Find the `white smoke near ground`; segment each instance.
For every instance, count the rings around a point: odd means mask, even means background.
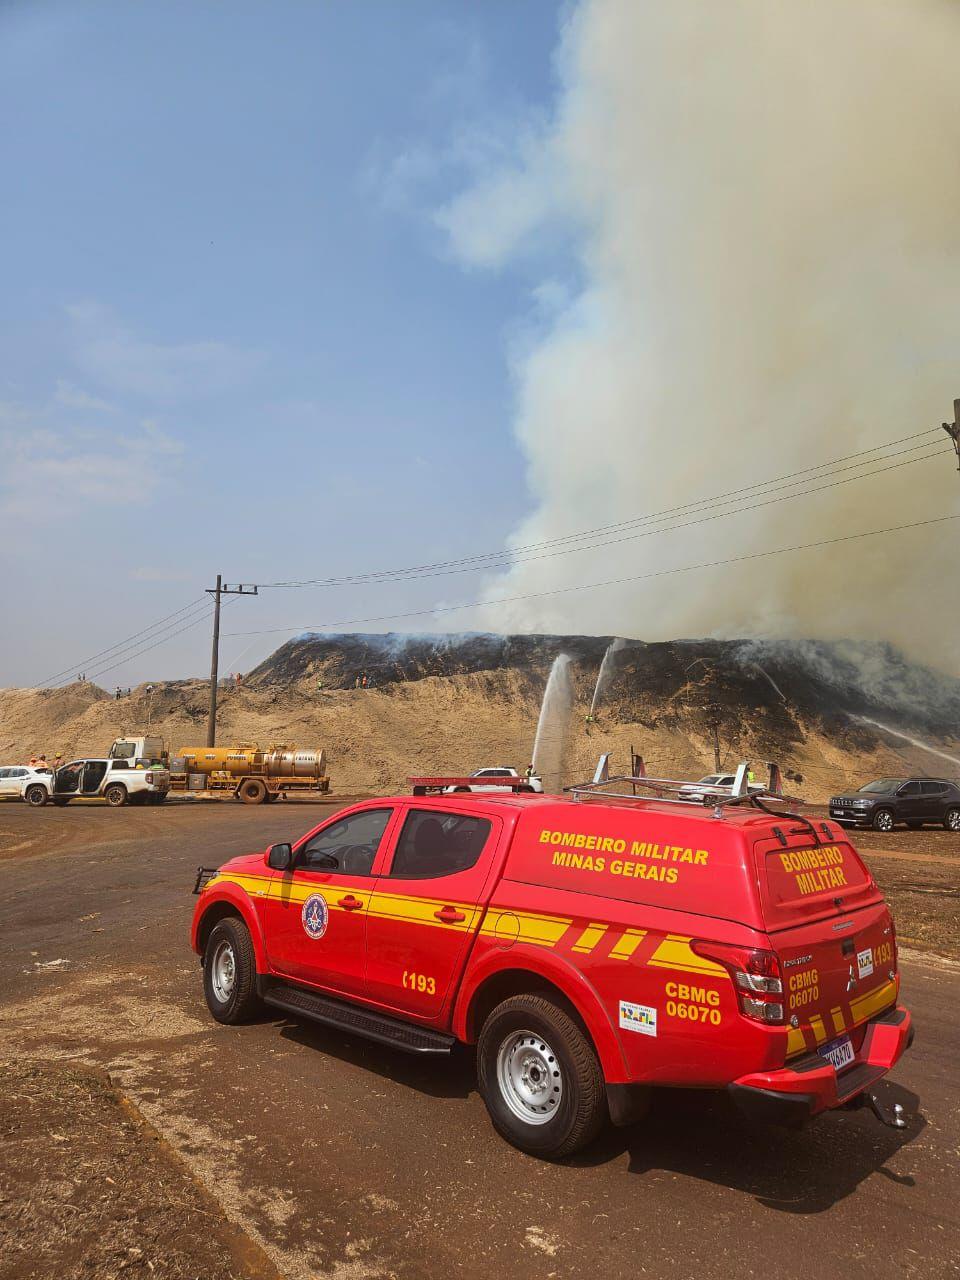
[[[516,359],[517,437],[526,456],[535,508],[511,539],[516,547],[656,511],[773,477],[941,423],[960,388],[960,110],[956,107],[960,5],[943,0],[583,0],[564,27],[557,59],[560,87],[554,124],[533,143],[528,129],[515,163],[482,176],[437,216],[464,262],[488,266],[530,246],[532,209],[576,225],[581,285],[560,301],[551,321]],[[474,621],[499,631],[590,632],[658,639],[687,635],[885,639],[945,668],[958,668],[955,534],[949,525],[649,582],[480,609]],[[520,564],[487,586],[489,600],[849,534],[956,511],[960,489],[947,452],[942,458],[723,521],[593,551]],[[511,193],[524,218],[498,218]]]

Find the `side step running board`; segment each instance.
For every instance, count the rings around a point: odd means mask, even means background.
[[[263,988],[262,997],[265,1003],[295,1016],[309,1019],[414,1054],[449,1054],[455,1042],[454,1036],[404,1022],[398,1019],[328,996],[274,980]]]

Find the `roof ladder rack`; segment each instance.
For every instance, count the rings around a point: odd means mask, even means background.
[[[694,780],[620,774],[610,776],[611,753],[601,754],[592,781],[574,784],[564,788],[577,801],[610,799],[638,802],[653,799],[659,803],[672,804],[712,806],[715,818],[721,818],[727,807],[756,803],[756,807],[763,807],[762,801],[784,804],[802,802],[799,798],[783,796],[779,765],[769,762],[770,778],[767,786],[760,786],[749,781],[750,763],[742,760],[738,765],[731,785],[702,784]],[[607,789],[616,785],[630,786],[631,791]],[[643,788],[654,794],[637,796],[637,788]],[[695,789],[699,798],[681,794]]]

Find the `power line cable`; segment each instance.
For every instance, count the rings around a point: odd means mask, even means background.
[[[574,541],[596,537],[705,507],[727,505],[740,496],[772,486],[789,487],[787,482],[833,466],[840,473],[865,467],[933,445],[932,439],[885,456],[867,459],[865,455],[874,454],[906,441],[938,434],[934,428],[898,438],[859,452],[727,492],[622,521],[507,550],[475,554],[471,556],[396,569],[344,575],[323,579],[278,581],[258,584],[261,588],[296,588],[318,586],[351,585],[380,580],[402,580],[408,577],[437,576],[431,571],[450,569],[479,564],[483,568],[493,567],[487,562],[508,559],[518,561],[527,553]],[[838,466],[857,457],[864,460],[849,467]]]
[[[880,445],[719,495],[684,504],[655,513],[506,551],[494,552],[421,566],[300,582],[261,584],[276,587],[301,587],[402,581],[482,570],[491,570],[578,551],[593,550],[623,542],[708,522],[742,512],[748,512],[776,502],[787,501],[919,462],[935,456],[938,450],[870,471],[860,469],[927,448],[931,441],[912,445],[905,449],[867,459],[867,455],[881,454],[894,445],[936,434],[934,428],[897,438]],[[119,660],[111,665],[98,665],[92,674],[101,675],[174,638],[197,623],[206,613],[206,599],[201,597],[155,623],[100,652],[71,665],[40,683],[39,687],[69,683],[60,677],[108,656]],[[669,515],[717,506],[729,506],[738,496],[749,493],[765,500],[731,511],[717,511],[660,528],[646,529],[617,538],[571,547],[563,544],[666,519]],[[831,466],[841,472],[858,470],[859,474],[778,497],[767,496],[789,486],[789,480],[823,470]],[[171,630],[175,621],[184,619],[194,610],[201,611],[187,626]],[[156,641],[132,653],[125,652],[146,635]],[[560,550],[531,555],[521,553],[561,545]],[[863,459],[846,468],[838,465],[853,459]],[[436,610],[415,611],[412,616]]]
[[[35,687],[41,688],[57,681],[63,676],[78,669],[83,670],[88,665],[103,657],[113,654],[117,650],[122,650],[130,643],[160,627],[165,623],[196,608],[198,604],[207,604],[205,597],[195,600],[136,633],[93,655],[71,664],[53,675],[38,683]]]
[[[377,622],[384,622],[518,602],[616,585],[624,585],[645,580],[725,566],[759,559],[830,546],[852,541],[939,524],[960,519],[960,513],[821,540],[690,565],[590,583],[555,588],[545,591],[487,600],[476,600],[455,605],[441,606],[386,615],[373,616],[305,626],[289,626],[224,634],[230,637],[298,632],[305,633]]]
[[[807,489],[787,493],[729,511],[718,511],[658,528],[646,529],[576,547],[570,547],[538,554],[516,557],[507,552],[499,563],[492,561],[483,565],[402,576],[393,579],[383,578],[380,582],[411,581],[478,571],[508,570],[518,565],[531,563],[583,551],[597,550],[657,535],[695,527],[734,515],[745,514],[767,507],[825,491],[930,459],[944,452],[943,448],[936,448],[932,452],[878,469]]]
[[[145,653],[150,651],[207,620],[213,612],[213,607],[208,601],[204,601],[205,608],[200,615],[185,625],[172,633],[136,650],[136,652],[126,655],[111,665],[103,666],[95,669],[92,673],[95,678],[125,665],[129,662]],[[226,604],[220,607],[225,608]]]

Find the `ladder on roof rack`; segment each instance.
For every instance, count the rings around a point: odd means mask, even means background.
[[[770,773],[768,786],[749,782],[750,762],[739,762],[731,785],[705,784],[690,780],[626,775],[609,775],[611,752],[600,756],[592,781],[570,785],[563,789],[579,801],[606,798],[633,801],[655,798],[659,803],[713,806],[715,818],[722,817],[724,807],[748,804],[765,809],[764,800],[779,804],[803,804],[802,798],[783,795],[781,770],[775,762],[767,762]],[[631,785],[631,792],[606,790],[613,784]],[[655,792],[653,797],[637,796],[636,787],[643,787]]]

